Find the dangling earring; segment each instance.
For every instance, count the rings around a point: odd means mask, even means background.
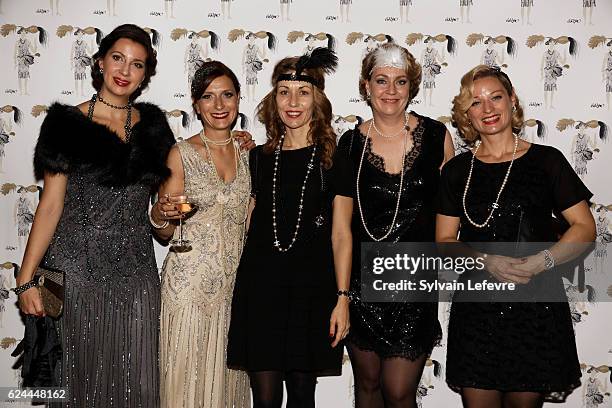
[[[516,105],[513,105],[512,111],[513,113],[516,112],[517,108],[516,109]]]
[[[99,70],[100,70],[100,74],[103,74],[104,72],[103,68],[100,67]]]

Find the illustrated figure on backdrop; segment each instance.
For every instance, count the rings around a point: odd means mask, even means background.
[[[189,113],[183,110],[177,109],[169,111],[165,111],[166,116],[171,127],[176,140],[182,140],[181,135],[181,128],[187,130],[190,126],[191,119]]]
[[[28,196],[29,192],[35,193],[41,191],[39,186],[32,185],[30,186],[18,186],[17,189],[18,197],[14,207],[14,221],[17,232],[18,241],[20,250],[23,250],[27,241],[31,226],[33,222],[36,205]]]
[[[15,44],[13,58],[14,66],[17,71],[17,75],[20,95],[29,95],[28,88],[28,81],[30,78],[30,68],[35,62],[35,57],[41,56],[37,51],[36,41],[32,42],[28,37],[28,33],[34,34],[38,34],[38,43],[42,45],[46,45],[47,39],[47,32],[41,27],[32,25],[28,27],[18,26],[11,24],[3,24],[0,29],[0,34],[5,37],[15,31],[17,35],[17,40]]]
[[[535,142],[539,140],[544,140],[547,135],[547,128],[545,124],[541,121],[537,119],[528,119],[524,121],[521,137],[529,142]],[[531,128],[536,127],[535,131],[528,132],[526,128]]]
[[[584,122],[571,119],[560,119],[557,123],[557,129],[562,132],[573,126],[576,130],[576,135],[572,138],[571,149],[570,151],[573,165],[575,172],[583,179],[587,173],[587,163],[595,158],[595,154],[601,150],[597,147],[597,135],[589,136],[586,129],[595,129],[599,128],[598,133],[599,139],[604,142],[607,140],[608,132],[608,126],[603,122],[595,120]]]
[[[341,22],[351,23],[350,15],[350,11],[353,0],[339,0],[339,10],[340,18]]]
[[[76,95],[84,96],[84,86],[87,79],[87,73],[91,68],[92,61],[91,56],[96,51],[92,40],[89,44],[84,38],[84,34],[95,35],[96,44],[99,45],[104,34],[98,28],[92,27],[81,28],[68,25],[60,25],[56,32],[58,37],[63,38],[69,33],[74,32],[75,40],[72,45],[70,56],[70,66],[74,74],[74,79],[75,83],[74,87]]]
[[[4,314],[6,310],[6,302],[9,298],[9,290],[12,286],[12,279],[7,269],[13,269],[13,265],[17,265],[9,262],[0,265],[0,328],[4,328]]]
[[[157,30],[153,28],[149,27],[143,27],[143,30],[149,34],[150,35],[152,44],[157,51],[159,52],[159,47],[161,43],[162,39],[161,33]]]
[[[606,97],[606,104],[608,110],[612,109],[612,59],[612,39],[603,35],[595,35],[590,38],[588,44],[589,48],[594,49],[601,45],[607,47],[607,51],[604,53],[601,68],[601,75],[604,93]]]
[[[594,367],[589,367],[587,370],[588,376],[582,388],[583,392],[582,395],[583,408],[599,408],[605,401],[605,397],[609,395],[607,391],[607,381],[602,382],[598,377],[599,371]]]
[[[496,37],[488,36],[478,33],[471,33],[466,39],[466,44],[471,47],[479,43],[486,45],[481,57],[480,63],[492,67],[507,67],[507,64],[504,64],[505,54],[507,53],[509,56],[514,57],[516,53],[516,43],[510,36],[500,35]],[[501,45],[501,52],[499,52],[496,48],[497,43]]]
[[[252,32],[239,29],[229,31],[228,38],[230,42],[234,42],[243,37],[248,42],[243,50],[241,64],[247,90],[246,96],[246,100],[250,102],[255,102],[256,96],[256,87],[258,83],[258,74],[263,68],[263,62],[270,62],[266,57],[266,49],[270,51],[274,51],[276,47],[276,38],[273,33],[265,31]],[[261,47],[257,44],[257,40],[266,40],[266,46]]]
[[[227,19],[231,19],[231,2],[234,0],[220,0],[221,5],[222,17],[223,20]]]
[[[10,138],[15,136],[15,132],[13,132],[13,124],[21,125],[22,114],[20,109],[18,107],[11,105],[4,105],[0,110],[0,173],[3,173],[3,162],[6,154],[5,149],[6,145],[10,142]]]
[[[50,406],[89,407],[108,407],[111,400],[121,407],[159,407],[159,380],[158,347],[160,300],[160,286],[147,211],[151,193],[170,173],[166,165],[166,156],[175,139],[163,113],[156,105],[134,102],[155,75],[157,60],[149,34],[131,23],[117,27],[101,40],[99,49],[92,57],[91,75],[96,94],[76,107],[55,103],[49,107],[35,148],[34,167],[36,178],[44,180],[44,192],[39,203],[19,274],[16,280],[20,309],[27,315],[42,316],[44,311],[39,292],[32,286],[32,277],[39,264],[65,273],[63,313],[56,324],[62,349],[61,360],[52,362],[50,369],[57,363],[58,385],[66,389],[70,400]]]
[[[473,5],[473,0],[459,0],[460,9],[461,23],[471,23],[470,16],[471,9]]]
[[[281,21],[291,21],[290,14],[290,5],[293,0],[279,0],[280,2],[280,7]]]
[[[596,6],[596,0],[582,0],[583,6],[583,19],[584,25],[594,25],[593,20],[593,10]]]
[[[283,400],[283,382],[287,390],[287,407],[314,407],[317,376],[340,375],[342,365],[343,341],[349,329],[348,303],[351,255],[352,172],[347,159],[336,150],[336,137],[331,127],[332,112],[330,103],[325,94],[325,74],[335,71],[338,59],[330,49],[321,47],[306,55],[284,58],[275,65],[272,77],[273,88],[257,107],[257,117],[266,127],[267,143],[252,150],[250,157],[252,199],[249,231],[237,274],[231,310],[231,319],[227,351],[228,367],[244,369],[249,375],[255,408],[280,408]]]
[[[433,106],[433,92],[436,86],[436,76],[440,74],[443,66],[447,66],[445,55],[446,50],[449,54],[454,55],[456,51],[456,40],[450,35],[441,34],[434,36],[418,33],[412,33],[407,35],[406,42],[410,47],[419,41],[424,41],[425,47],[421,53],[420,61],[422,68],[422,76],[423,98],[424,105]],[[441,54],[434,46],[435,42],[446,43],[446,48],[443,45]]]
[[[409,10],[411,5],[412,7],[412,0],[399,0],[400,18],[400,23],[410,23],[409,16]]]
[[[60,7],[60,0],[49,0],[49,3],[52,15],[56,15],[61,16]]]
[[[209,53],[208,42],[204,42],[204,47],[200,43],[199,39],[206,39],[210,38],[210,47],[217,52],[219,48],[219,37],[215,32],[208,30],[202,30],[198,32],[193,31],[182,28],[177,28],[172,30],[171,35],[172,40],[176,41],[181,38],[188,38],[190,41],[185,50],[184,59],[184,70],[187,75],[187,82],[189,87],[196,71],[203,65],[205,61],[209,61]]]
[[[197,71],[191,85],[191,97],[194,109],[203,126],[199,133],[179,143],[170,151],[167,162],[172,174],[159,188],[159,201],[154,204],[151,214],[156,234],[164,241],[181,236],[190,241],[188,248],[171,247],[162,267],[160,353],[161,377],[161,408],[227,408],[250,408],[249,386],[247,373],[227,368],[226,359],[227,335],[234,282],[243,247],[250,194],[250,179],[247,150],[242,151],[232,133],[232,127],[239,118],[240,85],[234,73],[225,65],[217,61],[205,62]],[[180,230],[175,228],[177,219],[184,215],[179,209],[183,199],[196,206],[195,212],[187,215]]]
[[[550,108],[554,109],[554,97],[558,88],[557,83],[558,78],[562,76],[564,69],[568,69],[569,65],[566,64],[567,60],[567,50],[564,50],[563,57],[558,50],[557,44],[569,44],[569,53],[574,57],[577,53],[578,44],[574,38],[566,36],[561,36],[556,38],[548,37],[541,35],[532,35],[528,37],[526,44],[530,49],[542,43],[546,45],[547,49],[543,54],[540,67],[540,78],[544,85],[544,104],[546,109]]]
[[[532,25],[532,23],[530,19],[531,12],[534,5],[534,0],[520,0],[521,8],[521,24],[523,25],[527,24],[528,25]]]
[[[387,43],[394,43],[394,38],[387,34],[381,33],[374,35],[366,33],[358,32],[352,32],[347,35],[346,40],[346,44],[351,45],[355,44],[358,42],[362,42],[366,45],[362,52],[362,59],[369,53],[374,50],[381,45]]]
[[[175,19],[174,13],[174,9],[175,1],[177,0],[163,0],[164,4],[164,12],[167,18]],[[115,1],[117,0],[112,0]]]
[[[418,386],[424,366],[433,348],[441,340],[441,329],[437,315],[437,302],[410,303],[405,301],[373,302],[365,299],[361,292],[363,274],[373,275],[371,271],[361,269],[361,244],[375,242],[432,242],[434,237],[434,218],[433,201],[438,187],[440,168],[454,154],[451,136],[442,123],[407,110],[410,102],[419,91],[421,80],[421,67],[409,51],[395,44],[384,44],[368,54],[362,61],[358,88],[363,99],[371,109],[373,118],[344,133],[339,142],[338,149],[348,155],[356,176],[355,189],[357,198],[352,218],[353,256],[351,279],[351,330],[346,341],[355,380],[355,406],[359,408],[380,407],[416,407]]]
[[[299,38],[300,39],[306,42],[306,46],[303,51],[304,54],[310,53],[319,46],[317,43],[319,41],[326,41],[326,45],[330,50],[334,51],[336,42],[335,37],[328,33],[320,32],[315,34],[311,33],[306,33],[302,31],[290,31],[287,37],[287,41],[292,44],[296,42]]]
[[[596,272],[605,273],[606,271],[604,267],[608,254],[608,246],[612,241],[612,226],[608,217],[609,214],[612,209],[612,205],[596,205],[594,209],[594,215],[596,226],[596,245],[594,253],[595,267]]]
[[[359,126],[363,123],[363,118],[357,115],[352,115],[342,116],[333,114],[332,126],[336,135],[338,139],[348,130]]]
[[[116,9],[117,1],[119,0],[107,0],[107,15],[110,16],[116,17],[117,15]],[[165,0],[167,1],[169,0]]]
[[[570,311],[562,278],[556,267],[574,259],[586,250],[595,237],[595,224],[588,205],[591,194],[559,150],[545,145],[532,144],[520,139],[519,134],[523,126],[523,110],[509,77],[501,70],[479,65],[466,73],[461,80],[460,92],[453,100],[453,124],[473,149],[455,157],[443,167],[437,203],[436,242],[453,243],[453,250],[465,249],[470,256],[483,258],[484,268],[460,275],[458,282],[474,281],[513,282],[519,289],[511,292],[482,293],[476,302],[469,291],[455,291],[452,302],[448,336],[446,380],[450,387],[461,394],[463,406],[541,408],[544,400],[561,401],[579,385],[581,375]],[[557,222],[567,227],[558,240]],[[553,243],[539,251],[536,243]],[[506,242],[516,242],[509,251],[502,244]],[[539,288],[546,288],[545,298]]]

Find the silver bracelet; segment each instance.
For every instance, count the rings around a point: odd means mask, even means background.
[[[161,225],[156,223],[153,218],[150,211],[149,213],[148,211],[148,215],[150,223],[155,229],[162,229],[166,228],[169,224],[169,221],[167,220],[164,221]]]
[[[544,255],[544,262],[545,270],[549,270],[555,267],[555,260],[552,254],[547,248],[540,252]]]

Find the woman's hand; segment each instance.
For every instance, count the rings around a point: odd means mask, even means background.
[[[339,296],[337,304],[332,312],[330,320],[330,328],[329,337],[335,339],[330,346],[335,347],[348,335],[350,325],[349,318],[349,298],[345,296]]]
[[[520,265],[526,264],[526,258],[521,259],[497,255],[488,255],[484,263],[485,264],[485,268],[493,277],[502,282],[525,284],[529,282],[531,278],[534,274],[520,268]]]
[[[20,309],[24,314],[30,315],[34,315],[40,317],[45,316],[43,305],[39,290],[35,286],[18,295],[18,301]]]
[[[238,140],[240,144],[240,148],[243,150],[249,151],[255,147],[256,145],[254,141],[252,139],[252,135],[247,131],[232,131],[232,135]]]
[[[157,202],[152,207],[151,212],[151,216],[155,222],[160,224],[168,220],[177,220],[184,217],[186,215],[180,211],[179,212],[178,204],[187,200],[185,195],[172,195],[165,194],[159,198]]]

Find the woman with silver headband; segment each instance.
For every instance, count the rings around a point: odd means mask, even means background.
[[[449,322],[446,379],[451,388],[460,392],[465,407],[511,407],[532,408],[541,407],[544,400],[561,400],[580,385],[580,370],[570,312],[560,271],[556,267],[580,255],[595,238],[595,224],[587,203],[592,195],[575,173],[563,154],[555,148],[527,142],[518,137],[523,125],[523,111],[509,77],[501,70],[479,64],[463,76],[459,93],[453,100],[452,119],[459,133],[472,149],[457,156],[443,167],[436,222],[436,241],[456,243],[458,238],[470,246],[471,256],[484,258],[484,270],[461,274],[458,282],[485,280],[516,285],[515,291],[497,291],[482,298],[471,297],[467,291],[454,292]],[[560,232],[559,224],[564,224],[565,232]],[[509,251],[504,243],[512,243]]]
[[[327,48],[316,48],[310,54],[282,59],[275,67],[272,77],[273,88],[257,107],[258,119],[266,125],[267,143],[252,150],[250,157],[253,204],[247,241],[238,270],[234,292],[228,344],[228,366],[249,371],[255,407],[280,407],[283,399],[283,380],[286,384],[288,395],[287,407],[314,407],[316,376],[340,375],[343,351],[342,342],[348,331],[348,296],[351,255],[352,171],[347,159],[336,151],[336,137],[331,126],[332,112],[331,105],[324,93],[325,74],[334,71],[337,63],[336,55]]]
[[[356,191],[357,203],[353,216],[353,269],[351,280],[351,330],[347,344],[355,378],[355,401],[357,407],[416,407],[416,391],[424,365],[435,344],[440,340],[441,330],[437,315],[437,303],[375,302],[366,301],[361,294],[360,246],[364,242],[434,241],[435,212],[432,204],[436,194],[441,166],[455,154],[451,137],[443,124],[427,117],[406,110],[410,102],[418,92],[421,78],[421,67],[406,49],[395,44],[385,44],[367,54],[362,63],[359,89],[362,96],[372,110],[373,118],[344,134],[340,140],[338,149],[349,154],[356,176]]]

